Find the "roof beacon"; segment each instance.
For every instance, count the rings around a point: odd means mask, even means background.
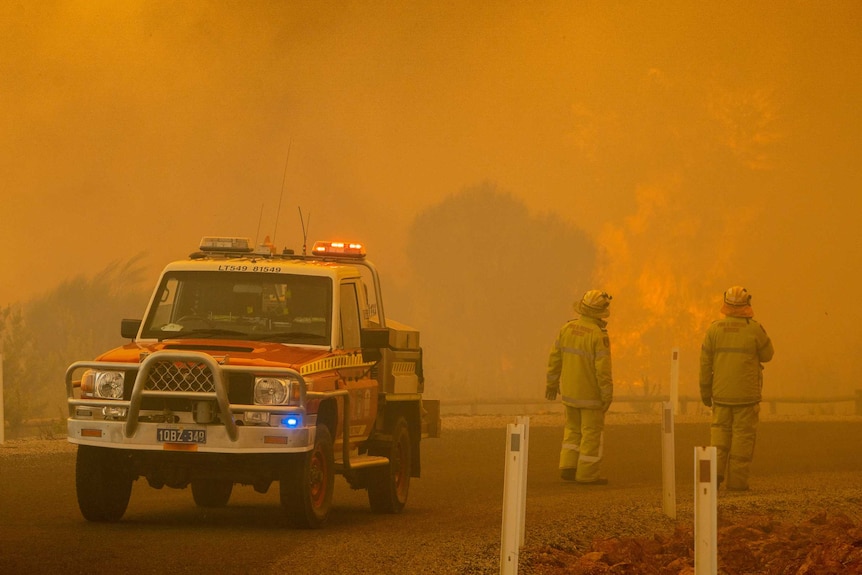
[[[240,253],[247,253],[252,252],[249,238],[235,237],[203,237],[199,247],[202,252]]]
[[[312,253],[321,256],[335,256],[355,258],[364,258],[366,255],[365,247],[359,243],[336,242],[328,241],[316,241],[312,249]]]

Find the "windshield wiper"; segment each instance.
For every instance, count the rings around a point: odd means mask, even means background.
[[[249,334],[243,331],[214,328],[202,328],[191,330],[178,332],[164,338],[165,339],[176,339],[198,337],[206,338],[214,336],[243,336],[245,339]]]
[[[304,340],[309,340],[307,339],[326,341],[326,336],[318,334],[307,332],[289,331],[291,332],[280,332],[267,334],[249,338],[258,341],[276,341],[287,340],[292,341],[297,339]]]

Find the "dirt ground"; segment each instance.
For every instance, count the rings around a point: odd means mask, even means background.
[[[721,575],[819,575],[862,574],[862,490],[847,487],[854,475],[832,474],[827,471],[804,478],[821,477],[822,489],[807,488],[794,476],[785,484],[780,476],[770,479],[766,487],[761,483],[759,491],[731,494],[721,489],[717,525],[717,573]],[[564,545],[537,545],[522,551],[528,559],[529,573],[541,575],[595,575],[616,574],[639,575],[693,575],[695,571],[694,527],[692,522],[679,522],[671,532],[657,531],[647,536],[596,538],[587,548],[571,549]],[[828,445],[859,442],[857,437],[848,435],[844,438],[823,436],[824,449],[819,453],[810,453],[812,468],[826,470],[847,465],[847,454],[829,450]],[[824,421],[823,417],[767,417],[768,425],[785,425],[788,431],[801,421]],[[779,468],[779,461],[769,461],[765,466],[761,460],[759,467]],[[687,420],[708,425],[707,420],[702,417]],[[791,431],[782,435],[791,443],[795,438]],[[833,421],[858,421],[858,418],[837,418]],[[762,448],[761,459],[770,457]],[[855,460],[862,457],[862,452],[856,452]],[[795,498],[786,496],[796,492],[800,495]]]
[[[138,481],[127,516],[117,524],[93,524],[82,520],[74,498],[74,447],[63,440],[9,442],[0,452],[0,573],[152,573],[255,572],[260,574],[294,572],[300,555],[305,572],[323,570],[334,575],[351,574],[412,573],[454,575],[489,575],[500,572],[500,524],[506,427],[515,417],[445,417],[442,438],[423,441],[422,476],[412,484],[410,502],[402,515],[380,516],[370,513],[365,495],[339,483],[334,512],[327,527],[318,531],[288,530],[282,524],[277,491],[263,496],[248,488],[238,489],[229,506],[220,510],[196,509],[188,490],[155,490]],[[694,571],[692,448],[708,439],[707,420],[677,420],[677,518],[667,518],[661,508],[660,426],[656,418],[610,414],[604,470],[611,482],[605,487],[584,487],[561,481],[557,468],[562,428],[561,414],[531,418],[525,544],[518,557],[520,575],[605,574],[692,575]],[[862,543],[862,418],[766,419],[759,435],[750,492],[718,492],[718,575],[814,575],[862,573],[859,556]],[[122,547],[92,545],[99,540],[119,541]],[[351,558],[333,563],[333,555]]]
[[[717,546],[721,551],[718,558],[718,573],[730,575],[774,574],[817,575],[862,574],[862,525],[851,517],[821,511],[806,521],[797,524],[779,521],[769,516],[753,516],[734,522],[725,522],[719,526]],[[586,553],[575,553],[547,545],[527,551],[534,555],[529,572],[539,575],[669,574],[690,575],[695,573],[694,534],[690,528],[679,528],[670,535],[656,534],[652,537],[597,539]]]

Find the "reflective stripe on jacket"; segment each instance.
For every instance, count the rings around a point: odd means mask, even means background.
[[[574,407],[587,408],[600,408],[611,403],[613,396],[613,388],[610,347],[608,334],[604,327],[607,323],[602,320],[583,316],[575,320],[569,321],[562,329],[550,353],[547,377],[547,385],[553,386],[559,385],[563,403]]]
[[[729,316],[724,319],[713,322],[707,331],[702,346],[700,365],[700,388],[702,399],[712,398],[713,403],[728,405],[744,405],[758,403],[762,398],[762,364],[771,360],[774,353],[772,343],[764,328],[756,320]]]

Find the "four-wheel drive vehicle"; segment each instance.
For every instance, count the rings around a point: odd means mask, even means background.
[[[385,319],[379,277],[361,245],[332,242],[314,244],[312,255],[276,254],[272,247],[254,251],[245,238],[203,238],[199,252],[165,267],[143,320],[122,320],[121,334],[132,341],[91,361],[73,363],[65,373],[69,408],[68,441],[77,444],[76,487],[80,511],[88,521],[118,521],[126,511],[133,482],[143,476],[152,487],[191,488],[195,503],[205,507],[226,506],[234,484],[250,485],[263,494],[277,480],[283,509],[293,524],[303,527],[320,527],[326,520],[331,507],[335,473],[343,474],[353,489],[366,489],[374,512],[400,513],[406,502],[411,477],[420,476],[420,438],[440,436],[439,402],[424,400],[423,360],[418,331]]]

